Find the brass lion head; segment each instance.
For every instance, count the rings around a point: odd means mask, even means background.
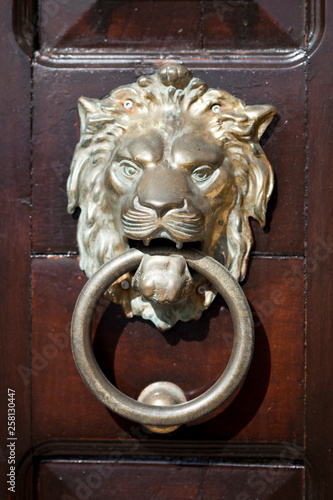
[[[227,267],[236,279],[242,279],[245,275],[252,239],[249,216],[264,226],[267,203],[273,189],[273,171],[258,141],[276,112],[274,107],[267,105],[246,106],[244,102],[221,90],[210,88],[181,65],[169,64],[161,68],[153,75],[140,77],[136,83],[115,89],[104,100],[79,98],[79,111],[81,123],[81,138],[76,148],[68,181],[68,211],[72,214],[77,207],[81,208],[78,227],[78,241],[81,267],[89,277],[102,265],[116,255],[134,246],[147,245],[195,246]],[[154,256],[143,260],[134,278],[131,274],[124,276],[109,289],[108,295],[114,302],[121,303],[127,316],[135,314],[151,320],[162,330],[168,329],[179,320],[198,319],[214,298],[215,292],[203,278],[191,274],[179,259]]]

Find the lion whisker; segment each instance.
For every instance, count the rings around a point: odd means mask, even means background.
[[[183,230],[176,227],[172,227],[170,228],[166,228],[173,234],[177,234],[186,237],[190,237],[197,236],[201,235],[201,231],[192,230],[194,231],[187,230]]]
[[[187,229],[195,231],[200,229],[202,228],[202,224],[187,224],[185,223],[181,225],[173,221],[167,221],[169,222],[165,225],[168,227],[169,226],[179,229]]]
[[[155,224],[140,224],[142,225],[134,224],[124,224],[125,229],[127,228],[132,231],[137,230],[137,231],[142,230],[153,229],[157,228]]]
[[[194,227],[198,227],[202,225],[202,221],[181,221],[170,219],[164,222],[166,224],[170,224],[171,223],[180,226]]]
[[[189,214],[178,212],[174,212],[176,213],[170,213],[166,214],[165,218],[176,218],[182,220],[186,219],[189,220],[201,220],[201,217],[196,214]]]
[[[140,239],[142,240],[147,238],[152,234],[152,230],[150,229],[148,230],[141,230],[135,231],[125,230],[126,235],[131,238],[134,239]]]
[[[185,224],[194,226],[197,225],[202,225],[203,223],[202,219],[196,219],[188,220],[190,219],[185,219],[170,217],[171,218],[163,219],[163,223],[167,223],[172,222],[179,225],[183,225]]]
[[[125,215],[130,215],[136,217],[148,217],[146,216],[152,217],[156,217],[156,213],[153,211],[140,211],[128,210]]]
[[[130,208],[128,211],[128,213],[135,213],[133,214],[140,213],[145,213],[143,214],[151,213],[155,215],[155,210],[149,207],[145,207],[140,205],[135,204],[134,208]]]
[[[179,226],[166,226],[166,229],[171,231],[181,233],[187,235],[193,235],[197,234],[198,235],[202,233],[201,228],[179,228]]]
[[[131,217],[123,216],[123,221],[126,221],[138,223],[143,222],[143,223],[148,222],[156,222],[156,219],[152,219],[151,217],[147,218],[143,218]]]
[[[150,209],[144,210],[136,209],[138,210],[130,210],[126,213],[137,215],[141,216],[139,215],[141,214],[145,215],[149,214],[148,215],[152,214],[152,216],[155,216],[155,212],[154,211]]]

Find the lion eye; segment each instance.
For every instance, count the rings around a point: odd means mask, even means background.
[[[211,167],[204,165],[206,166],[201,166],[195,169],[192,173],[192,177],[195,181],[199,182],[203,182],[209,179],[213,172],[213,170]]]
[[[135,177],[137,175],[141,172],[141,169],[136,165],[132,163],[124,162],[122,162],[121,165],[123,173],[126,177],[131,178]]]

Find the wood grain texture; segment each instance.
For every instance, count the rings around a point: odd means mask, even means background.
[[[288,441],[303,446],[303,347],[304,341],[302,259],[275,259],[255,258],[244,290],[255,314],[256,332],[256,345],[254,357],[247,379],[237,397],[226,410],[200,425],[184,427],[178,431],[177,439],[227,440],[260,442],[265,441],[277,442]],[[85,386],[75,366],[70,347],[69,333],[71,317],[77,296],[85,280],[75,257],[35,258],[33,262],[33,344],[32,349],[34,424],[34,442],[51,438],[110,438],[133,439],[142,433],[141,427],[110,412],[98,402]],[[200,321],[176,325],[172,331],[163,335],[147,322],[139,318],[129,321],[124,318],[119,306],[110,305],[102,317],[107,301],[99,308],[94,339],[95,354],[104,372],[122,391],[135,398],[146,385],[157,380],[168,380],[180,385],[191,399],[205,390],[219,377],[227,362],[233,339],[230,316],[221,299],[217,299]]]
[[[82,47],[86,48],[95,47],[103,48],[108,47],[131,51],[140,49],[142,50],[153,47],[158,50],[171,51],[177,48],[182,50],[201,49],[201,13],[202,3],[198,0],[182,0],[157,2],[153,0],[129,1],[114,1],[108,2],[98,0],[71,26],[58,43],[56,47]]]
[[[333,74],[332,61],[333,33],[329,28],[333,21],[333,4],[326,2],[326,29],[323,41],[319,49],[309,62],[308,71],[308,117],[309,121],[308,198],[308,244],[307,267],[308,311],[307,366],[308,371],[306,417],[306,443],[309,460],[317,471],[322,483],[322,498],[329,499],[333,497],[333,430],[332,419],[333,397],[333,373],[332,369],[333,347],[333,325],[332,308],[333,286],[333,228],[332,224],[333,216],[332,135],[333,92],[332,88]]]
[[[220,47],[252,50],[257,49],[284,48],[302,46],[304,33],[306,8],[305,2],[301,1],[289,2],[280,2],[278,10],[274,2],[268,1],[226,2],[221,0],[212,2],[206,2],[203,11],[203,45],[206,50],[214,50],[222,48]]]
[[[69,251],[76,251],[76,219],[67,214],[66,182],[69,172],[71,160],[78,137],[77,99],[82,95],[101,98],[118,86],[134,82],[136,77],[135,71],[95,70],[86,70],[54,69],[36,65],[34,69],[33,192],[33,248],[36,253],[65,253]],[[276,184],[268,210],[266,227],[264,231],[255,222],[253,226],[255,234],[255,250],[260,253],[290,255],[303,255],[304,225],[304,180],[305,144],[304,110],[303,103],[305,99],[304,82],[304,67],[279,71],[261,70],[245,71],[227,70],[204,72],[195,70],[195,75],[200,77],[212,87],[223,88],[250,104],[261,103],[268,103],[276,106],[279,115],[263,139],[263,147],[276,173]]]
[[[326,30],[321,44],[305,65],[291,68],[275,67],[266,54],[267,69],[244,69],[240,53],[237,69],[230,70],[212,56],[209,69],[202,51],[200,63],[192,58],[195,75],[203,78],[210,86],[223,88],[250,104],[270,103],[278,107],[278,118],[263,139],[263,147],[276,173],[276,186],[268,211],[268,224],[264,232],[254,224],[256,257],[252,260],[244,289],[251,305],[256,325],[256,347],[253,363],[243,387],[230,406],[210,420],[180,429],[175,435],[158,438],[158,443],[179,447],[177,460],[185,449],[210,443],[205,453],[208,461],[218,446],[230,441],[231,447],[241,444],[247,465],[204,465],[145,463],[145,447],[155,439],[139,426],[109,413],[89,392],[78,374],[70,351],[69,328],[75,301],[85,279],[78,267],[77,257],[51,256],[76,251],[76,219],[66,214],[66,184],[71,158],[78,138],[77,97],[102,97],[119,85],[133,82],[140,72],[153,70],[155,62],[141,62],[140,48],[131,69],[73,67],[53,68],[34,63],[33,167],[33,327],[30,333],[30,176],[29,172],[30,98],[30,62],[17,45],[12,33],[11,2],[3,0],[0,7],[2,45],[0,51],[0,92],[3,97],[0,108],[5,130],[2,135],[2,194],[1,325],[1,408],[7,408],[7,387],[17,390],[17,458],[45,439],[83,440],[89,450],[95,446],[89,439],[114,441],[134,446],[142,463],[123,462],[98,465],[98,459],[79,464],[76,455],[67,454],[67,462],[36,455],[32,463],[36,467],[35,498],[59,499],[64,494],[77,498],[77,488],[90,477],[91,498],[108,498],[113,490],[117,498],[177,498],[169,480],[178,487],[180,497],[223,498],[236,500],[298,498],[331,500],[333,496],[332,358],[333,354],[333,326],[331,308],[333,269],[331,141],[332,133],[332,36],[333,7],[326,2]],[[214,382],[227,363],[232,341],[230,318],[220,298],[200,322],[179,326],[164,336],[143,320],[125,321],[119,307],[110,305],[103,316],[106,301],[99,308],[94,341],[95,354],[105,374],[125,392],[135,398],[145,385],[162,377],[180,384],[191,398],[201,393]],[[225,44],[238,48],[247,41],[252,48],[302,46],[304,2],[266,1],[242,3],[249,10],[228,26],[228,10],[219,11],[219,19],[208,9],[214,6],[235,7],[229,2],[208,2],[198,31],[197,13],[185,16],[184,2],[176,2],[183,14],[181,26],[176,14],[168,21],[177,45],[191,51],[198,46],[217,50]],[[173,46],[161,30],[163,9],[148,33],[143,25],[132,26],[130,17],[122,13],[115,24],[99,16],[95,8],[107,2],[50,2],[42,0],[41,37],[43,49],[61,44],[108,47],[118,36],[120,49],[137,40],[142,49],[170,51]],[[303,468],[277,464],[255,465],[245,453],[254,444],[285,442],[303,462],[303,441],[308,482],[303,492]],[[35,41],[30,16],[22,26],[28,28],[25,50],[31,51]],[[304,302],[303,257],[305,232],[306,297]],[[0,498],[6,498],[5,473],[1,475]],[[7,452],[4,444],[0,463],[5,472]],[[239,26],[248,16],[252,32]],[[310,1],[307,9],[310,14],[319,2]],[[20,13],[34,1],[20,3]],[[304,395],[304,363],[307,371],[306,391]],[[6,421],[1,417],[0,430],[6,430]],[[118,12],[130,6],[120,2]],[[272,17],[268,23],[262,9]],[[304,339],[304,316],[308,334]],[[26,489],[20,498],[26,500],[28,493]],[[151,26],[151,11],[147,17]]]
[[[145,0],[129,1],[85,0],[79,3],[69,2],[59,5],[52,5],[46,0],[41,0],[40,5],[41,28],[40,33],[42,48],[69,47],[90,49],[95,48],[137,51],[153,47],[158,50],[169,51],[194,49],[200,51],[227,49],[253,49],[290,48],[303,46],[306,11],[306,1],[296,0],[291,4],[288,0],[281,0],[277,8],[275,0],[266,0],[239,2],[184,0]]]
[[[303,478],[304,472],[302,467],[298,467],[259,465],[245,466],[223,465],[193,465],[150,463],[128,463],[92,462],[70,463],[58,461],[41,463],[38,471],[37,488],[37,500],[71,500],[93,496],[94,500],[149,500],[153,499],[164,500],[181,500],[186,499],[209,500],[248,500],[252,499],[261,500],[303,500]]]
[[[2,125],[1,140],[1,226],[0,293],[1,301],[0,324],[1,333],[0,340],[0,351],[1,355],[0,372],[1,388],[0,395],[1,415],[0,419],[1,459],[0,498],[7,498],[11,495],[8,491],[7,476],[9,472],[7,440],[8,432],[7,418],[8,388],[15,391],[16,417],[16,463],[30,447],[31,412],[29,367],[30,359],[30,310],[29,306],[30,266],[30,224],[29,219],[30,205],[30,147],[29,143],[30,121],[30,63],[19,47],[12,32],[11,1],[3,0],[0,5],[1,34],[0,61],[0,113]],[[19,368],[26,365],[28,373],[23,378]]]

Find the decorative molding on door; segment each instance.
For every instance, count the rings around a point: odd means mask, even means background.
[[[265,49],[238,49],[232,48],[214,49],[186,49],[182,50],[160,49],[141,49],[134,45],[134,50],[130,51],[112,46],[88,48],[78,46],[73,48],[69,41],[67,46],[38,46],[36,33],[39,27],[40,19],[33,0],[15,0],[13,22],[17,40],[21,47],[30,55],[35,54],[35,60],[40,64],[52,67],[85,67],[128,68],[144,66],[142,73],[149,72],[149,69],[172,61],[180,61],[192,69],[213,69],[237,67],[247,68],[258,67],[294,67],[306,61],[317,49],[321,40],[325,25],[325,0],[305,0],[306,26],[303,40],[297,45],[284,48],[278,45]],[[62,7],[55,2],[59,11]]]
[[[139,440],[88,440],[84,441],[70,440],[53,440],[41,442],[24,456],[17,467],[17,500],[31,500],[35,499],[38,472],[41,465],[47,463],[65,463],[78,464],[83,463],[109,466],[119,463],[124,465],[132,463],[139,458],[142,463],[169,464],[178,464],[178,466],[194,466],[198,465],[226,467],[234,465],[251,471],[253,467],[269,467],[269,478],[274,477],[285,468],[304,470],[305,465],[310,471],[309,487],[313,493],[312,498],[320,498],[320,484],[318,472],[306,461],[303,448],[296,446],[292,443],[233,443],[202,441],[166,441],[147,439],[147,435],[141,434]]]

